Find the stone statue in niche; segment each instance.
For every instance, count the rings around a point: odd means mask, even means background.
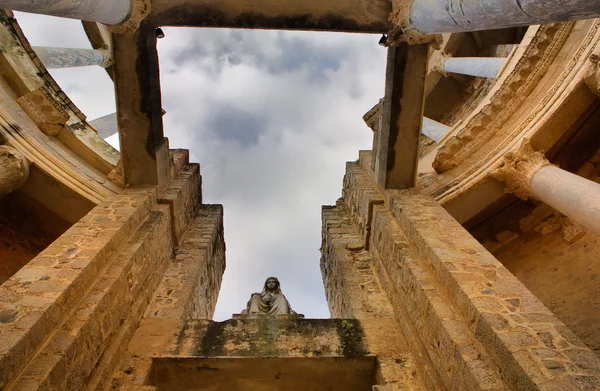
[[[275,277],[269,277],[265,282],[263,289],[261,293],[253,293],[247,305],[246,309],[242,311],[242,314],[249,315],[271,315],[296,314],[296,312],[292,310],[290,305],[286,298],[281,291],[279,280]]]

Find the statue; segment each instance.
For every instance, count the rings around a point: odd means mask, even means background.
[[[254,314],[269,315],[292,314],[296,314],[296,312],[292,310],[290,305],[286,298],[281,291],[280,287],[280,283],[276,277],[269,277],[265,282],[263,289],[261,293],[253,293],[247,305],[247,309],[243,310],[242,313],[248,315]]]

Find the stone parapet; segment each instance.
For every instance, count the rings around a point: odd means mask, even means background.
[[[363,207],[360,198],[355,196],[340,201],[345,207],[348,221],[352,221],[356,230],[368,225],[371,229],[369,252],[374,261],[373,266],[382,288],[389,298],[399,325],[420,370],[432,369],[444,385],[427,384],[427,389],[504,389],[549,390],[594,389],[600,387],[600,360],[530,292],[433,199],[409,190],[388,190],[385,194],[385,204],[375,204],[370,211]],[[376,190],[375,184],[364,169],[368,164],[358,162],[349,164],[344,184],[344,197]],[[332,289],[346,289],[338,283]]]
[[[327,299],[333,317],[355,318],[360,320],[370,353],[377,356],[377,384],[387,386],[391,390],[406,389],[417,390],[426,389],[440,389],[436,373],[429,373],[424,365],[412,355],[409,347],[412,343],[410,335],[406,339],[394,317],[394,310],[386,295],[385,288],[377,272],[377,261],[370,253],[359,246],[361,239],[341,199],[335,207],[323,207],[322,255],[321,266]],[[424,387],[427,382],[432,387]]]
[[[130,297],[131,303],[136,301],[125,293],[132,294],[132,289],[151,289],[143,284],[138,287],[140,273],[148,271],[148,265],[133,265],[137,262],[151,262],[162,254],[165,261],[170,253],[170,239],[165,241],[163,231],[151,240],[143,257],[138,248],[133,255],[127,255],[127,243],[131,241],[145,241],[142,236],[149,225],[169,219],[168,209],[160,208],[153,211],[156,200],[155,188],[126,189],[122,194],[111,197],[95,208],[0,287],[0,331],[3,337],[0,341],[0,387],[15,386],[37,389],[50,380],[69,381],[73,379],[85,380],[96,362],[102,354],[107,345],[87,342],[78,359],[87,360],[85,365],[71,363],[80,373],[61,373],[66,367],[59,368],[54,365],[76,359],[69,347],[91,340],[92,334],[119,330],[119,320],[108,315],[114,311],[115,317],[120,316],[119,308],[128,309],[133,305],[126,306],[111,289],[125,289],[123,298]],[[47,347],[57,342],[53,355],[45,355],[42,346]],[[109,268],[110,263],[120,264],[128,259],[129,265]],[[61,372],[60,379],[49,377],[53,370]],[[46,360],[43,366],[32,365],[37,360]],[[97,309],[85,308],[84,302],[88,304]],[[74,334],[62,334],[68,329]],[[168,224],[164,230],[170,234]],[[101,283],[102,276],[109,279]],[[128,256],[141,257],[133,260]],[[103,319],[107,324],[100,326]],[[111,338],[107,333],[103,338]]]
[[[223,274],[225,269],[225,244],[223,234],[223,209],[221,205],[202,205],[182,236],[180,245],[162,280],[145,314],[145,318],[167,318],[179,320],[194,319],[211,319],[214,312]]]
[[[369,185],[369,179],[363,174],[364,170],[356,163],[347,163],[346,168],[346,174],[344,178],[343,198],[346,208],[350,211],[350,215],[360,234],[361,238],[361,245],[368,249],[369,242],[369,238],[371,230],[370,224],[374,205],[383,204],[383,196],[373,187]]]
[[[176,176],[175,175],[164,190],[162,190],[158,198],[158,202],[162,204],[167,204],[170,206],[172,218],[172,228],[173,238],[175,246],[179,246],[181,237],[187,226],[193,219],[196,213],[198,206],[202,203],[201,190],[201,181],[200,168],[199,164],[188,164],[183,166]]]

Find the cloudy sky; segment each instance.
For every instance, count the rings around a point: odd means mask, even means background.
[[[320,212],[321,205],[332,205],[340,195],[345,162],[358,158],[358,149],[370,149],[372,134],[361,118],[383,95],[385,63],[385,49],[377,45],[380,36],[347,34],[213,29],[172,29],[165,29],[166,37],[159,42],[165,132],[172,148],[188,148],[191,152],[191,159],[202,164],[204,202],[224,204],[225,211],[225,236],[227,247],[227,266],[215,315],[216,320],[226,319],[243,309],[252,292],[260,291],[266,277],[273,275],[280,279],[283,290],[294,309],[308,317],[329,317],[319,268]],[[113,84],[103,70],[95,67],[52,70],[53,76],[80,109],[92,120],[115,111]],[[17,13],[16,17],[33,46],[90,47],[79,21]]]

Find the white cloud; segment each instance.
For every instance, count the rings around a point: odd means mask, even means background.
[[[360,117],[383,95],[385,50],[376,45],[379,37],[347,34],[167,28],[159,46],[165,127],[172,148],[189,148],[193,160],[201,163],[205,203],[224,203],[227,265],[215,319],[225,319],[243,309],[252,292],[260,290],[267,275],[277,275],[293,308],[309,317],[329,317],[319,268],[320,226],[320,209],[323,204],[333,204],[340,195],[345,162],[357,158],[359,149],[370,148],[372,134]],[[80,76],[58,80],[82,111],[102,114],[114,106],[114,99],[104,94],[113,88],[109,81],[97,78],[87,85]],[[45,23],[37,22],[44,34],[75,35],[76,27],[69,25],[69,33]],[[20,17],[23,28],[33,42],[38,33],[38,25],[25,25],[26,17]]]

